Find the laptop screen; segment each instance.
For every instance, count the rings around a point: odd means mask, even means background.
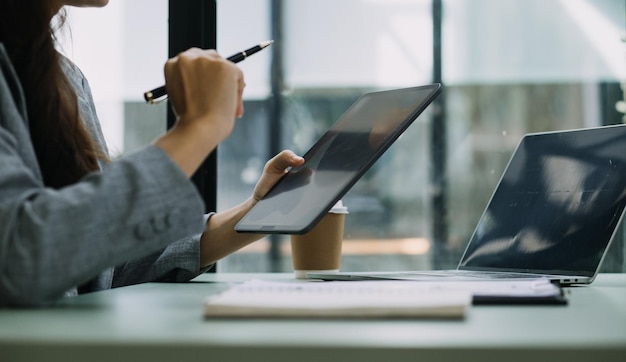
[[[599,267],[611,240],[620,222],[626,203],[626,125],[526,135],[520,142],[509,163],[481,218],[459,265],[459,269],[495,271],[518,271],[564,275],[594,276]]]

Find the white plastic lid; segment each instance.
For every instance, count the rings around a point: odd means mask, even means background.
[[[329,213],[342,214],[349,214],[348,209],[345,205],[344,207],[342,200],[339,200],[333,207],[329,212]]]

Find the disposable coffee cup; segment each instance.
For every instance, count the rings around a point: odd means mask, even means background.
[[[321,272],[328,273],[339,272],[340,268],[345,216],[349,212],[340,199],[333,207],[310,231],[305,234],[299,235],[291,235],[291,246],[293,266],[295,278],[300,279],[306,279],[309,272]]]

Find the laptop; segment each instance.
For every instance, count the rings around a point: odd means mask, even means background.
[[[441,92],[441,83],[421,86],[372,92],[365,94],[358,98],[303,156],[305,160],[303,165],[289,170],[260,201],[254,205],[234,227],[237,232],[273,234],[302,234],[308,232],[337,202],[418,117]]]
[[[590,284],[595,278],[623,217],[626,203],[626,124],[564,131],[527,134],[519,142],[472,235],[456,270],[383,272],[308,273],[307,278],[330,280],[392,279],[411,280],[465,280],[488,279],[547,278],[561,285]]]

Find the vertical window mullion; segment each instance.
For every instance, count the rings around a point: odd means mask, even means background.
[[[191,47],[197,47],[205,49],[216,48],[216,0],[189,0],[181,1],[169,0],[169,41],[168,52],[170,58]],[[192,179],[204,199],[206,211],[215,211],[217,207],[217,149],[209,155],[209,156],[193,176]],[[168,106],[167,127],[172,127],[175,121],[175,116]]]

